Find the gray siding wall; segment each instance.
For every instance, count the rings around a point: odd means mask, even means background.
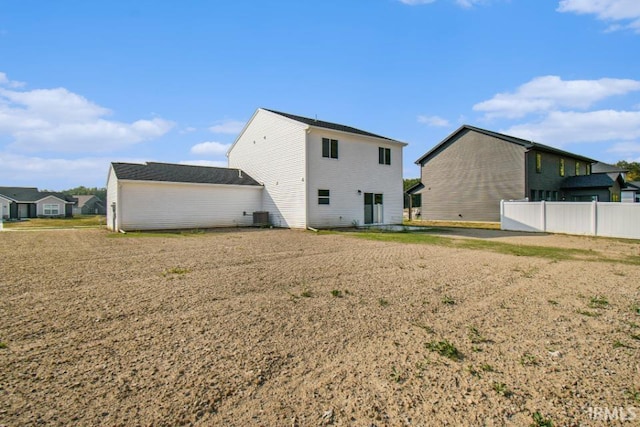
[[[586,175],[587,169],[587,163],[573,158],[540,151],[532,150],[526,153],[527,171],[527,187],[525,195],[531,198],[531,190],[538,192],[542,189],[545,193],[548,191],[557,192],[559,200],[570,200],[567,193],[560,189],[562,181],[568,177],[576,176],[576,162],[580,163],[579,167],[580,175]],[[536,170],[536,154],[541,154],[541,169],[539,173]],[[565,162],[565,172],[564,176],[560,176],[560,161],[561,157]],[[532,200],[541,200],[537,197]]]
[[[525,197],[525,160],[523,147],[470,130],[467,130],[444,146],[421,166],[421,180],[425,187],[421,192],[422,196],[421,214],[423,219],[441,220],[500,221],[500,199],[520,199]]]

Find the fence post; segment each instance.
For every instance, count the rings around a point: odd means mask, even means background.
[[[592,203],[591,216],[591,229],[592,235],[596,236],[598,235],[597,224],[597,207],[598,203],[595,199]]]
[[[547,227],[546,226],[546,204],[544,200],[543,200],[539,203],[541,203],[541,222],[542,230],[540,231],[546,232]]]

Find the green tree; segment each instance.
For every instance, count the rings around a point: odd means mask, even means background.
[[[90,187],[79,186],[71,189],[60,191],[66,195],[94,195],[102,200],[106,200],[106,195],[107,191],[106,188]]]
[[[629,162],[622,160],[624,161],[619,161],[614,165],[623,168],[628,170],[626,178],[627,181],[636,181],[640,180],[640,162]]]

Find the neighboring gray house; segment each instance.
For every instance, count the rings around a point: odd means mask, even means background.
[[[94,195],[73,195],[72,197],[77,200],[76,204],[73,207],[73,215],[106,215],[106,211],[104,202],[98,197]]]
[[[618,179],[609,179],[609,197],[605,197],[605,189],[600,181],[594,182],[587,180],[586,184],[598,184],[594,187],[584,186],[585,182],[574,183],[571,178],[577,176],[591,176],[591,164],[596,160],[537,143],[464,124],[415,162],[421,167],[421,185],[415,186],[411,192],[422,195],[421,219],[479,221],[500,221],[500,200],[513,200],[528,199],[532,201],[546,200],[551,201],[591,199],[595,196],[602,201],[608,201],[614,198],[613,194],[620,194],[620,183]]]
[[[0,187],[0,210],[3,219],[17,219],[43,217],[72,217],[72,207],[75,201],[71,196],[67,196],[61,193],[41,191],[34,187]]]
[[[625,187],[621,189],[621,202],[628,203],[640,203],[640,181],[631,181],[625,183]]]

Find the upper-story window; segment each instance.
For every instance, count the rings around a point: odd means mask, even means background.
[[[559,161],[559,175],[562,177],[566,176],[565,175],[565,160],[564,158],[560,158]]]
[[[387,148],[379,147],[379,164],[391,165],[391,152],[390,148]]]
[[[576,162],[575,165],[575,174],[576,176],[580,175],[580,162]]]
[[[591,165],[592,164],[588,163],[586,165],[586,175],[590,175],[591,173]]]
[[[326,138],[322,138],[322,156],[326,158],[331,158],[338,159],[338,140]]]
[[[536,171],[537,173],[541,173],[542,165],[542,156],[540,153],[536,153]]]

